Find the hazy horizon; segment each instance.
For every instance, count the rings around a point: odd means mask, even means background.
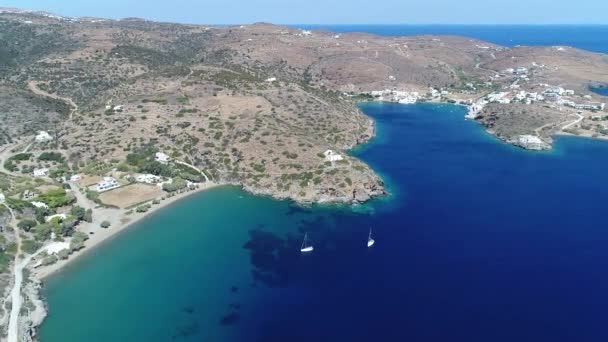
[[[281,25],[473,25],[591,25],[603,26],[608,25],[604,15],[608,10],[608,1],[592,0],[581,0],[574,6],[547,0],[515,0],[493,4],[482,0],[463,0],[455,3],[450,0],[440,0],[429,3],[419,3],[409,4],[394,0],[387,0],[370,6],[368,2],[357,0],[352,1],[340,0],[331,2],[319,0],[287,4],[277,0],[237,1],[229,8],[215,2],[184,0],[176,0],[169,2],[158,0],[150,0],[143,6],[135,0],[107,0],[102,3],[86,3],[69,0],[59,0],[51,4],[41,0],[8,0],[1,6],[36,11],[44,11],[63,16],[76,17],[97,17],[117,20],[130,17],[135,17],[154,21],[190,24],[225,25],[235,25],[265,22]]]

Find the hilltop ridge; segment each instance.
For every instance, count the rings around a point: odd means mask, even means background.
[[[504,47],[474,39],[448,36],[383,37],[360,33],[341,34],[303,30],[264,23],[227,27],[162,23],[145,20],[109,20],[89,18],[69,18],[35,12],[0,10],[0,35],[8,44],[0,49],[0,88],[4,94],[1,144],[10,144],[43,130],[53,133],[54,142],[34,145],[33,150],[58,149],[65,155],[70,172],[100,162],[123,167],[128,154],[152,148],[186,161],[206,171],[216,182],[242,185],[248,191],[304,202],[361,202],[386,193],[381,179],[366,165],[345,152],[374,137],[374,123],[355,106],[359,100],[377,100],[410,103],[425,101],[457,103],[469,107],[469,116],[487,127],[489,132],[510,143],[532,149],[550,148],[552,134],[559,132],[604,137],[608,130],[602,123],[605,99],[589,91],[589,85],[608,84],[608,56],[566,47]],[[332,160],[324,154],[331,149],[343,159]]]

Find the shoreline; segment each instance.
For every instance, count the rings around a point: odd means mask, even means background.
[[[62,270],[68,265],[79,259],[103,244],[111,240],[137,223],[157,212],[193,195],[225,185],[220,183],[208,182],[198,188],[166,199],[159,204],[154,205],[146,212],[142,213],[138,213],[131,209],[122,209],[100,208],[96,209],[98,218],[94,219],[92,223],[87,223],[80,231],[87,233],[89,237],[84,243],[84,248],[75,252],[68,258],[64,260],[60,260],[53,264],[36,268],[30,267],[32,276],[43,283],[48,277],[57,273]],[[113,224],[108,228],[100,228],[98,222],[109,219],[110,217],[114,220]],[[134,211],[129,216],[125,213],[130,211]],[[89,233],[94,231],[94,235]],[[108,217],[105,215],[112,215]]]
[[[470,119],[465,116],[465,120],[470,120],[482,127],[487,134],[497,139],[502,143],[525,151],[533,152],[554,151],[554,141],[545,141],[549,146],[549,148],[545,150],[539,150],[527,148],[510,142],[507,138],[501,137],[489,130],[480,122],[475,119]],[[567,132],[561,129],[553,132],[549,135],[550,138],[569,137],[579,138],[598,141],[608,142],[608,136],[595,136],[588,134],[581,134],[579,135]],[[361,101],[360,104],[371,103],[405,105],[418,105],[423,104],[446,105],[452,105],[465,108],[468,106],[458,103],[453,103],[442,101],[436,101],[436,100],[412,103],[402,103],[391,101],[367,100],[365,101]]]

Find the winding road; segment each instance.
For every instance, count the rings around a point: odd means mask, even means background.
[[[29,81],[28,84],[28,88],[34,93],[41,96],[47,97],[65,102],[69,104],[72,108],[71,113],[70,111],[69,117],[70,121],[72,120],[73,116],[73,114],[77,112],[79,107],[78,106],[78,105],[74,103],[72,99],[63,97],[46,92],[38,88],[38,84],[41,82],[33,81]]]
[[[580,114],[577,113],[578,119],[566,125],[561,128],[563,130],[567,129],[577,124],[583,120],[584,116]]]

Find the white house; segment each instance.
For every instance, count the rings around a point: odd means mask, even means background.
[[[42,202],[32,201],[31,203],[34,207],[39,208],[43,208],[47,209],[49,208],[48,205]]]
[[[70,182],[77,182],[81,180],[81,176],[79,175],[72,175],[70,178]]]
[[[44,177],[48,176],[49,172],[50,171],[46,168],[42,168],[40,169],[35,169],[33,172],[34,177]]]
[[[162,152],[157,152],[155,155],[155,160],[163,164],[165,164],[169,162],[170,161],[170,157]]]
[[[141,174],[143,175],[139,175],[136,177],[136,181],[140,183],[154,184],[158,183],[162,181],[162,178],[158,176],[150,174]]]
[[[0,203],[4,203],[5,202],[5,198],[4,194],[0,193]]]
[[[59,242],[61,241],[57,241],[52,243],[46,247],[46,250],[49,255],[53,255],[58,253],[63,250],[69,250],[69,242],[67,241]]]
[[[565,91],[566,90],[561,87],[552,87],[546,90],[545,91],[546,94],[556,94],[561,96]]]
[[[35,138],[35,141],[40,143],[49,141],[53,140],[52,136],[47,132],[45,131],[39,131]]]
[[[343,157],[339,154],[331,150],[328,150],[324,152],[324,153],[326,161],[334,162],[337,161],[343,160]]]
[[[46,217],[45,220],[47,222],[49,222],[56,218],[59,218],[60,221],[66,220],[67,216],[66,214],[56,214]]]
[[[110,177],[104,177],[103,181],[99,182],[96,186],[96,191],[101,192],[109,190],[115,188],[119,186],[119,183],[114,178]]]
[[[116,112],[121,112],[123,110],[123,106],[121,105],[117,105],[113,107],[113,111]]]
[[[38,195],[32,191],[26,189],[23,193],[22,195],[22,199],[26,201],[30,200],[36,197]]]
[[[269,77],[271,78],[267,78],[266,81],[267,82],[271,83],[277,80],[276,77]]]

